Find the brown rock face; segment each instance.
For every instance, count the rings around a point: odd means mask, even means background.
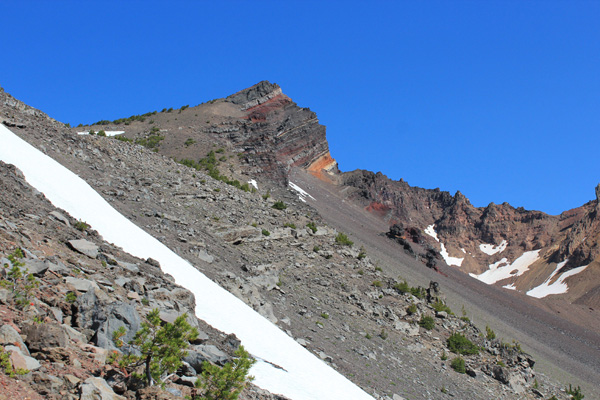
[[[559,262],[570,259],[564,270],[589,263],[599,256],[600,222],[598,218],[598,200],[576,209],[568,211],[558,216],[551,216],[539,211],[532,211],[513,207],[507,203],[499,205],[492,203],[484,208],[475,208],[462,193],[458,192],[453,196],[446,192],[412,187],[402,180],[394,182],[382,174],[359,170],[340,174],[340,184],[355,188],[350,197],[361,204],[369,211],[383,218],[391,225],[397,224],[395,236],[400,225],[404,231],[403,237],[410,239],[416,229],[422,231],[428,226],[433,224],[440,240],[457,255],[462,248],[473,256],[467,265],[468,272],[483,272],[491,262],[497,260],[479,250],[479,244],[500,244],[505,239],[508,243],[508,249],[501,254],[513,260],[525,251],[546,249],[551,262]],[[424,236],[433,247],[439,246],[432,238]],[[600,198],[600,185],[596,189],[596,195]]]
[[[600,256],[600,248],[599,244],[600,236],[600,218],[597,216],[600,209],[600,203],[598,199],[581,207],[583,215],[580,219],[575,221],[566,233],[566,237],[561,243],[559,248],[553,256],[553,261],[559,262],[568,258],[568,262],[563,268],[563,272],[580,266],[589,264]],[[596,189],[597,196],[600,185]]]
[[[242,123],[239,130],[228,137],[237,146],[243,148],[246,163],[252,173],[266,173],[279,182],[285,182],[290,168],[297,167],[308,169],[318,161],[318,165],[324,168],[329,168],[336,163],[329,154],[328,144],[325,135],[325,127],[319,123],[317,115],[309,109],[298,107],[292,100],[283,93],[278,85],[264,81],[226,98],[225,101],[239,106],[244,115],[241,119]]]

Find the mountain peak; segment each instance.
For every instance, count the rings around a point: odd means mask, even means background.
[[[282,91],[279,85],[273,84],[266,80],[264,80],[250,87],[227,97],[226,101],[230,102],[237,105],[241,105],[243,110],[245,110],[254,106],[259,105],[279,95],[282,95]]]

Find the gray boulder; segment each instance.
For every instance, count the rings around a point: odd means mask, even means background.
[[[80,400],[125,400],[125,397],[116,394],[104,379],[97,377],[92,377],[85,380],[80,389]]]
[[[19,348],[15,346],[9,345],[10,346],[5,346],[4,350],[9,354],[9,359],[14,369],[23,369],[33,371],[41,368],[41,364],[34,358],[24,354]]]
[[[67,334],[62,326],[52,323],[45,323],[43,324],[33,324],[28,326],[23,330],[26,337],[25,343],[26,342],[30,351],[34,352],[41,351],[45,348],[62,347],[66,347],[69,341]]]
[[[25,261],[25,267],[29,273],[39,277],[44,275],[49,268],[51,263],[47,261],[38,260],[34,259],[29,259]]]
[[[27,347],[19,334],[12,326],[8,325],[4,325],[0,327],[0,345],[4,346],[8,345],[12,345],[17,347],[26,355],[30,355],[29,351]]]
[[[71,285],[76,290],[80,292],[86,292],[91,291],[94,289],[99,289],[99,286],[94,282],[86,279],[70,277],[65,278],[66,283]]]
[[[97,297],[94,291],[89,291],[78,298],[78,318],[77,323],[80,328],[89,329],[95,332],[92,341],[96,346],[107,349],[116,349],[113,340],[113,333],[121,327],[125,327],[126,333],[122,340],[126,343],[133,339],[136,332],[140,329],[141,321],[140,317],[135,308],[128,304],[120,302],[107,305]],[[128,351],[127,346],[123,350]]]
[[[197,346],[192,346],[187,350],[188,354],[184,359],[189,365],[197,371],[202,371],[202,362],[207,361],[222,366],[229,360],[229,356],[213,345],[195,345]]]
[[[72,240],[68,241],[68,245],[74,250],[91,258],[95,258],[99,255],[98,247],[93,243],[83,239],[79,239],[77,240]]]
[[[58,221],[63,223],[68,226],[70,226],[70,224],[68,218],[61,213],[57,211],[53,211],[48,214]]]

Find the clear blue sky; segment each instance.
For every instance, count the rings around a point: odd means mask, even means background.
[[[47,1],[7,0],[0,2],[1,40],[0,85],[9,93],[61,121],[76,124],[121,117],[224,97],[265,79],[277,83],[298,105],[311,108],[326,126],[331,152],[342,170],[370,169],[416,186],[462,192],[477,206],[503,202],[556,214],[594,199],[594,187],[600,179],[600,2],[596,1],[219,1]]]

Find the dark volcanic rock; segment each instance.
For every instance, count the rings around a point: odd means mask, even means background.
[[[226,98],[225,101],[233,103],[240,106],[245,115],[239,131],[229,135],[229,139],[236,145],[244,149],[244,159],[249,168],[249,172],[266,173],[272,178],[285,183],[287,179],[289,168],[293,166],[307,168],[318,159],[330,155],[325,135],[325,127],[319,124],[316,114],[308,109],[299,107],[288,97],[283,93],[278,85],[264,81]]]

